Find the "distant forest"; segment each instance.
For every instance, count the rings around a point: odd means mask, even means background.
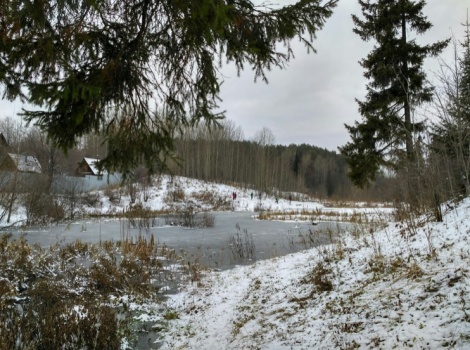
[[[305,193],[320,199],[342,200],[387,201],[393,200],[396,194],[391,192],[395,187],[390,183],[394,180],[380,176],[368,189],[362,190],[353,186],[347,175],[348,168],[345,158],[338,153],[307,144],[295,145],[276,145],[273,133],[267,128],[258,131],[251,140],[245,139],[243,131],[230,120],[222,120],[220,127],[209,128],[204,125],[179,130],[175,136],[175,154],[177,161],[167,160],[168,170],[172,174],[214,182],[232,184],[273,194],[286,195],[293,192]],[[25,128],[19,119],[5,118],[0,120],[0,131],[5,138],[10,150],[15,153],[33,155],[39,160],[43,172],[51,179],[58,174],[74,174],[80,161],[85,157],[103,159],[107,153],[106,136],[97,134],[87,134],[66,155],[51,145],[46,135],[34,126]],[[143,167],[135,170],[135,180],[142,181],[146,173]]]
[[[376,182],[368,189],[362,190],[353,186],[347,175],[347,166],[345,158],[338,153],[307,144],[275,145],[275,137],[269,129],[265,128],[258,132],[252,140],[245,140],[241,129],[228,119],[222,123],[222,127],[210,130],[204,126],[181,131],[176,142],[176,154],[180,161],[170,163],[170,171],[174,174],[209,181],[234,184],[270,193],[278,191],[286,193],[291,192],[305,193],[320,199],[389,201],[393,199],[393,193],[390,193],[390,180],[379,176]]]

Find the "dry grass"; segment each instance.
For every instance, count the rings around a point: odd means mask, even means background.
[[[309,210],[304,208],[304,209],[288,211],[272,211],[266,210],[259,212],[257,218],[261,220],[268,220],[291,221],[297,220],[300,221],[309,221],[314,223],[322,221],[337,222],[361,224],[367,224],[385,221],[384,214],[380,214],[379,212],[371,214],[360,210],[354,210],[351,212],[341,211],[337,211],[329,209],[324,209],[318,208],[313,210]]]
[[[128,241],[118,242],[104,242],[100,246],[79,241],[63,246],[57,244],[47,248],[29,245],[22,239],[11,241],[5,234],[0,240],[0,340],[0,349],[119,349],[124,338],[128,340],[136,339],[135,329],[128,305],[122,301],[116,304],[109,303],[114,297],[127,295],[142,301],[157,302],[163,298],[158,290],[166,283],[176,278],[168,267],[178,258],[173,250],[155,243],[152,235],[149,240],[141,238],[134,244]]]

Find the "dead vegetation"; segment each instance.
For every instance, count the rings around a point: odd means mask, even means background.
[[[11,242],[5,234],[0,241],[0,339],[0,350],[23,349],[119,349],[124,341],[130,343],[139,341],[139,332],[134,320],[130,304],[134,302],[145,302],[159,303],[164,299],[159,290],[182,279],[189,278],[188,269],[173,267],[179,259],[175,251],[163,245],[156,245],[152,236],[149,240],[140,237],[137,242],[124,241],[118,242],[103,242],[100,246],[79,241],[64,246],[56,244],[48,248],[43,248],[37,245],[31,246],[21,239]]]

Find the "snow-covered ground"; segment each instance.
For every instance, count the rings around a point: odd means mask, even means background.
[[[308,220],[308,216],[301,214],[316,212],[316,219],[323,221],[349,221],[350,217],[359,214],[371,219],[390,214],[394,209],[374,206],[363,203],[359,205],[343,207],[328,207],[320,201],[298,193],[282,193],[277,198],[274,194],[261,193],[253,189],[208,182],[182,177],[165,175],[153,179],[152,184],[145,189],[140,184],[135,185],[136,196],[133,204],[126,188],[120,188],[91,192],[88,196],[95,196],[94,200],[86,200],[82,203],[76,199],[75,208],[75,218],[90,214],[102,214],[106,215],[119,214],[136,204],[140,204],[145,208],[157,211],[169,210],[191,206],[197,211],[208,211],[212,210],[223,211],[244,211],[253,212],[261,210],[265,212],[278,213],[285,213],[289,216],[270,217],[271,219],[294,220]],[[26,222],[26,209],[21,205],[21,201],[17,201],[9,224],[5,222],[6,216],[0,223],[0,227],[15,223],[20,226]],[[233,199],[233,193],[236,193],[236,200]]]
[[[466,199],[446,212],[442,223],[427,222],[419,217],[408,225],[391,222],[379,231],[360,230],[342,235],[336,243],[222,272],[206,271],[198,282],[182,286],[179,293],[168,296],[164,309],[173,316],[169,319],[155,313],[162,305],[134,305],[139,320],[153,320],[160,331],[161,339],[158,346],[164,349],[357,349],[470,349],[470,285],[469,280],[470,244],[470,198]],[[158,210],[190,203],[197,208],[209,210],[214,208],[203,197],[209,196],[218,203],[225,203],[230,210],[244,210],[251,211],[260,206],[265,210],[300,213],[304,210],[328,210],[341,214],[358,211],[380,216],[390,208],[326,208],[323,204],[307,198],[279,199],[262,194],[261,202],[253,190],[178,178],[172,183],[165,177],[146,192],[147,201],[139,194],[143,206]],[[130,205],[129,197],[124,194],[118,203],[110,201],[105,192],[99,192],[99,205],[81,209],[90,212],[119,212]],[[184,191],[184,200],[174,202],[168,199],[169,193]],[[237,192],[237,199],[233,202],[232,193]]]
[[[172,177],[164,175],[154,180],[152,186],[145,190],[137,187],[137,194],[135,203],[140,203],[146,208],[153,210],[169,210],[191,206],[197,211],[239,211],[271,213],[270,220],[300,220],[307,221],[311,219],[314,212],[316,221],[351,221],[351,217],[360,218],[367,221],[374,220],[390,219],[393,208],[382,206],[378,204],[372,205],[365,203],[354,203],[354,206],[336,206],[330,207],[331,203],[323,203],[318,200],[299,193],[280,193],[276,196],[272,193],[260,192],[253,189],[202,181],[178,176]],[[113,202],[106,195],[106,191],[98,191],[100,206],[82,208],[83,212],[95,214],[100,213],[105,214],[122,212],[131,206],[129,195],[123,195],[119,203]],[[234,200],[233,196],[234,192],[236,196]]]
[[[223,204],[222,209],[237,211],[254,211],[260,207],[265,210],[278,211],[300,211],[304,209],[311,210],[325,208],[323,204],[304,195],[295,193],[291,194],[292,200],[288,201],[288,194],[284,194],[286,198],[278,198],[276,203],[276,197],[265,193],[260,193],[253,189],[202,181],[178,176],[172,177],[166,175],[154,180],[152,186],[146,190],[142,190],[137,186],[138,191],[136,202],[152,210],[165,210],[174,207],[192,205],[197,209],[204,210],[217,210],[216,204]],[[120,203],[116,204],[110,201],[103,192],[100,192],[100,200],[103,204],[101,209],[103,213],[123,211],[130,206],[130,198],[127,194],[122,196]],[[99,208],[89,208],[90,212]],[[233,193],[237,194],[234,201]],[[174,192],[176,199],[172,198]]]
[[[417,223],[410,228],[393,222],[379,232],[357,232],[345,235],[338,243],[226,271],[210,273],[197,284],[188,285],[178,294],[171,297],[167,304],[179,318],[167,323],[168,329],[163,339],[163,349],[405,349],[470,349],[470,283],[469,279],[470,245],[470,199],[466,198],[457,208],[446,213],[443,223]]]

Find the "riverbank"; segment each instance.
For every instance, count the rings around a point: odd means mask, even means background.
[[[46,317],[30,319],[27,328],[40,341],[49,341],[44,332],[52,332],[67,316],[69,327],[54,335],[56,344],[62,344],[60,336],[76,340],[77,331],[94,334],[101,343],[107,339],[118,342],[121,349],[343,349],[368,348],[470,349],[470,283],[469,279],[470,253],[470,202],[468,198],[457,205],[448,206],[442,223],[429,222],[426,217],[410,217],[406,224],[380,220],[383,227],[376,230],[369,225],[352,225],[350,231],[329,237],[329,244],[227,270],[213,269],[206,270],[179,257],[176,251],[149,235],[140,241],[100,242],[102,223],[87,224],[76,236],[87,234],[96,244],[77,241],[69,245],[55,245],[45,249],[27,245],[28,234],[10,242],[2,239],[0,251],[4,265],[0,279],[0,306],[5,320],[24,317],[18,313],[17,304],[33,308],[33,312],[43,312]],[[295,229],[312,225],[307,216],[303,222],[299,218],[307,209],[343,212],[357,209],[349,207],[335,208],[304,197],[290,199],[266,196],[252,199],[250,190],[179,178],[171,184],[163,180],[136,203],[155,209],[193,206],[197,210],[219,209],[236,213],[253,210],[261,203],[261,212],[284,213],[293,217],[278,219]],[[118,212],[130,206],[131,199],[123,194],[117,203],[105,191],[94,194],[99,199],[93,206],[80,207],[85,214]],[[0,327],[0,337],[16,342],[22,333],[17,328]],[[358,206],[357,210],[380,216],[390,208]],[[97,329],[100,318],[109,317],[107,329]],[[21,327],[20,323],[1,323]]]
[[[75,219],[94,217],[117,217],[122,216],[132,207],[139,206],[145,210],[161,213],[190,210],[197,212],[209,211],[256,212],[264,219],[290,221],[341,221],[366,222],[376,220],[390,220],[393,209],[377,203],[352,203],[338,203],[326,202],[297,193],[271,193],[259,192],[252,189],[213,183],[181,177],[162,176],[153,178],[150,184],[146,187],[135,185],[131,191],[126,187],[112,186],[105,190],[88,192],[77,195],[73,203],[73,216],[72,223]],[[28,214],[26,209],[19,199],[15,205],[9,224],[5,217],[0,221],[0,228],[25,225],[28,220]]]
[[[345,234],[337,243],[227,271],[211,273],[196,284],[187,285],[179,294],[172,296],[168,304],[176,318],[167,323],[167,330],[162,340],[163,349],[366,349],[374,348],[389,349],[470,349],[470,247],[468,243],[470,231],[470,202],[468,198],[446,213],[442,223],[427,222],[422,218],[416,218],[410,225],[392,224],[377,232],[358,232]]]

